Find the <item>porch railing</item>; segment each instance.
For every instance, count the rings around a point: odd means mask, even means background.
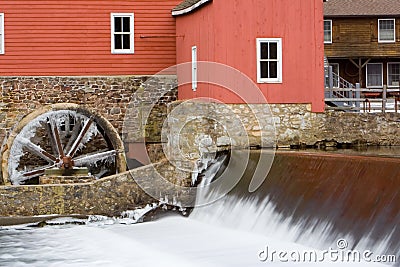
[[[359,83],[353,84],[344,79],[337,74],[333,72],[332,66],[327,66],[325,69],[325,102],[329,105],[325,108],[329,110],[334,110],[358,112],[398,112],[400,109],[400,87],[396,88],[389,88],[385,87],[376,89],[368,88],[361,88]]]
[[[340,103],[337,105],[325,107],[328,110],[335,110],[359,112],[400,112],[400,88],[388,88],[385,86],[380,89],[360,88],[358,82],[354,88],[325,88],[325,102],[330,103]]]

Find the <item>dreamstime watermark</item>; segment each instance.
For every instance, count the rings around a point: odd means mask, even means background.
[[[215,189],[209,198],[205,199],[196,198],[198,186],[184,186],[172,182],[170,170],[167,175],[155,165],[151,178],[133,177],[138,185],[149,195],[161,201],[170,200],[182,207],[193,207],[207,204],[219,199],[229,192],[239,182],[247,167],[250,159],[250,147],[254,145],[272,148],[268,154],[261,154],[257,164],[253,166],[254,174],[248,186],[249,193],[257,190],[265,180],[273,162],[275,150],[276,133],[273,116],[264,94],[260,89],[248,76],[236,69],[224,64],[212,62],[197,62],[197,81],[198,87],[196,92],[192,91],[192,63],[188,62],[168,68],[148,78],[133,95],[126,111],[122,131],[124,144],[130,144],[135,157],[148,162],[144,164],[153,163],[146,147],[146,140],[149,135],[149,131],[161,126],[161,132],[155,133],[161,136],[162,149],[170,165],[179,171],[184,172],[194,177],[204,169],[205,161],[211,162],[216,157],[219,147],[241,148],[240,160],[236,160],[234,164],[230,159],[228,165],[218,179],[201,185],[209,190]],[[188,100],[176,102],[168,106],[168,113],[165,99],[173,99],[176,94],[177,86],[180,94],[186,94]],[[167,81],[176,72],[178,84]],[[231,105],[224,102],[233,100],[241,105]],[[236,151],[230,150],[230,158],[237,157]],[[158,121],[162,117],[163,122]]]
[[[360,251],[352,249],[348,249],[349,245],[346,239],[339,239],[336,243],[336,248],[330,248],[326,250],[276,250],[271,249],[266,245],[264,249],[259,251],[257,255],[259,260],[263,262],[290,262],[305,263],[332,262],[354,263],[358,262],[377,263],[396,263],[397,259],[396,255],[378,255],[369,250]]]

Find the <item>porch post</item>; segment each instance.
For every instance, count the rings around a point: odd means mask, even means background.
[[[360,83],[356,83],[355,85],[356,89],[355,93],[355,97],[357,100],[356,102],[355,100],[355,105],[359,113],[360,109],[360,100],[359,100],[361,97],[361,90],[360,92],[361,88]]]
[[[328,71],[329,87],[329,98],[332,98],[333,96],[333,67],[331,66],[328,67]]]

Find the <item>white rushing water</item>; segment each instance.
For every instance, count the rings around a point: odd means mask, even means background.
[[[155,207],[149,206],[142,210],[125,212],[124,217],[118,219],[101,216],[92,216],[88,220],[66,219],[57,219],[47,222],[54,225],[40,228],[35,228],[24,226],[3,227],[0,231],[0,266],[115,266],[128,267],[132,266],[143,267],[149,266],[172,267],[181,267],[235,266],[239,267],[264,266],[338,266],[384,266],[376,263],[354,262],[345,262],[326,256],[322,261],[323,251],[297,244],[293,242],[289,242],[291,231],[287,229],[288,239],[276,238],[274,234],[267,232],[263,234],[251,232],[245,227],[240,229],[243,225],[249,225],[256,220],[245,222],[246,210],[239,214],[232,214],[238,223],[236,229],[222,225],[210,216],[199,219],[201,212],[195,213],[188,218],[176,215],[152,222],[135,224],[142,214]],[[316,260],[301,260],[303,256],[309,257],[312,253],[316,255]],[[289,259],[289,253],[299,259],[297,263]],[[73,221],[77,221],[85,224],[81,225],[64,224]],[[279,258],[277,253],[288,253],[283,258]],[[339,250],[334,245],[333,250]],[[280,230],[285,231],[283,225]],[[225,211],[221,216],[227,215]]]
[[[261,251],[265,251],[267,246],[270,251],[296,251],[300,253],[307,251],[313,251],[313,249],[293,243],[266,237],[266,236],[204,223],[192,219],[180,217],[168,217],[156,222],[143,223],[130,225],[118,224],[107,221],[102,224],[98,222],[92,224],[73,226],[66,225],[22,230],[14,227],[8,230],[0,231],[0,266],[132,266],[144,267],[149,266],[183,267],[210,266],[307,266],[366,266],[366,263],[320,262],[288,262],[284,263],[276,259],[273,263],[269,259],[263,262],[259,259]],[[381,266],[377,264],[370,264],[367,266]],[[261,258],[266,256],[262,254]]]

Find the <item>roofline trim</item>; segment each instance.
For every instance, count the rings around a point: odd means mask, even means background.
[[[366,15],[362,14],[364,15],[324,15],[324,18],[398,18],[400,15],[400,14],[392,15],[394,14],[370,14]]]
[[[183,15],[192,11],[202,5],[208,2],[213,1],[211,0],[202,0],[198,2],[191,6],[181,10],[172,11],[172,16],[176,16]]]

